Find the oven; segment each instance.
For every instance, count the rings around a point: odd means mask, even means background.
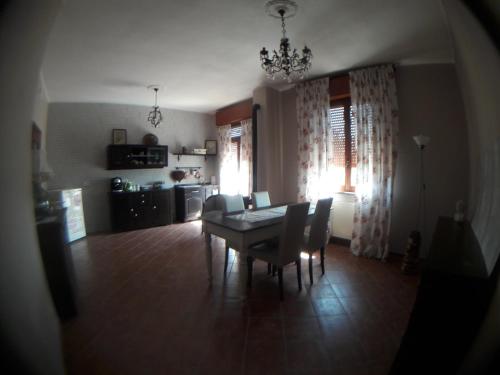
[[[184,222],[198,219],[201,215],[204,198],[204,186],[200,185],[177,185],[175,188],[176,212],[178,221]]]

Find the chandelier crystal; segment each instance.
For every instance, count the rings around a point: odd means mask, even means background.
[[[264,46],[260,52],[261,65],[270,79],[286,79],[289,83],[296,79],[303,79],[307,73],[311,66],[312,52],[306,45],[302,51],[302,56],[300,56],[296,48],[292,49],[290,45],[289,40],[286,35],[285,22],[285,18],[289,18],[295,15],[297,7],[296,3],[290,0],[271,0],[266,5],[267,12],[271,17],[280,18],[282,22],[282,37],[280,43],[279,53],[273,49],[273,56],[269,59],[269,52]]]
[[[159,86],[152,86],[149,88],[152,88],[155,92],[155,103],[148,115],[147,121],[148,120],[153,126],[153,127],[157,128],[162,121],[162,115],[158,105],[157,104],[157,95],[159,90]]]

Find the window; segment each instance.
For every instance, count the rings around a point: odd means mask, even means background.
[[[340,191],[351,192],[355,191],[356,166],[357,158],[357,132],[355,122],[353,118],[352,108],[350,98],[348,97],[331,101],[330,116],[330,122],[333,140],[334,164],[334,182]]]
[[[233,125],[231,129],[231,157],[232,163],[236,168],[239,173],[240,164],[240,160],[241,140],[241,125],[237,124],[239,125]]]
[[[227,176],[226,183],[222,183],[221,191],[225,194],[234,195],[240,193],[240,187],[239,180],[238,176],[240,175],[240,161],[241,139],[241,126],[238,122],[237,124],[231,126],[230,133],[231,142],[230,145],[230,150],[229,154],[228,159],[224,167],[224,175]]]

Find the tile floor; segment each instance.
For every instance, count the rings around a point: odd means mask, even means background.
[[[396,352],[415,297],[418,277],[402,275],[399,271],[401,259],[397,256],[387,263],[352,256],[347,248],[329,244],[326,253],[326,273],[321,277],[319,260],[315,259],[313,287],[309,282],[306,259],[302,263],[303,291],[297,291],[295,267],[291,265],[284,270],[285,301],[279,302],[277,279],[267,275],[267,264],[258,261],[254,263],[253,287],[250,291],[245,288],[246,267],[233,252],[226,279],[222,275],[224,257],[223,240],[214,239],[214,281],[210,288],[207,282],[203,238],[199,221],[123,233],[95,235],[74,243],[71,248],[78,288],[79,317],[63,324],[64,351],[69,374],[350,374],[386,374]]]

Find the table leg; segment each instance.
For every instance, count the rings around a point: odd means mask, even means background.
[[[206,260],[209,282],[213,281],[212,280],[212,248],[211,243],[212,237],[211,239],[211,234],[207,232],[205,232],[206,252]]]

